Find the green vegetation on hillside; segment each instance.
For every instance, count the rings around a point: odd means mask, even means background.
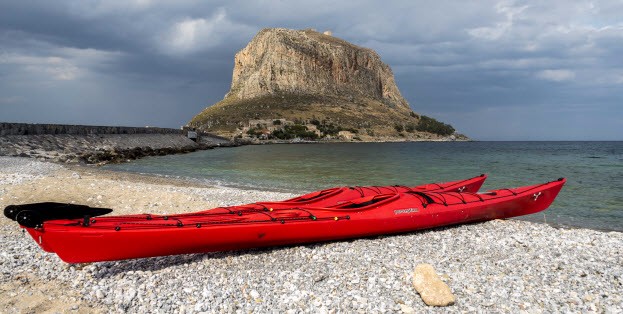
[[[456,131],[451,125],[440,122],[433,118],[423,115],[422,115],[419,122],[415,128],[418,131],[423,132],[427,132],[444,136],[447,136],[452,134]]]
[[[398,123],[394,124],[394,129],[402,136],[404,135],[401,133],[405,131],[409,133],[420,132],[425,132],[445,136],[451,135],[455,133],[455,129],[450,125],[440,122],[433,118],[424,115],[420,116],[412,112],[410,115],[414,118],[419,119],[418,123],[410,122],[404,124]]]
[[[455,130],[452,126],[412,111],[402,112],[380,102],[357,99],[353,100],[338,97],[311,95],[295,95],[282,93],[249,99],[238,99],[234,97],[228,97],[217,104],[208,108],[194,118],[188,125],[195,128],[228,136],[239,136],[243,129],[246,136],[262,139],[287,139],[298,138],[307,139],[336,138],[341,130],[366,137],[379,137],[406,136],[407,132],[419,138],[418,132],[424,132],[442,136],[454,135]],[[305,125],[313,124],[317,130],[304,130]],[[302,127],[287,127],[286,120]],[[257,127],[255,120],[259,121],[266,120],[265,125]],[[253,123],[250,130],[246,125]]]
[[[352,100],[338,97],[310,95],[276,94],[247,99],[237,99],[233,97],[228,97],[222,101],[206,109],[201,113],[193,118],[189,126],[208,131],[223,134],[232,134],[247,124],[249,120],[265,119],[273,121],[273,125],[278,125],[277,119],[285,119],[302,124],[305,120],[309,123],[316,119],[318,129],[325,134],[333,135],[341,131],[349,131],[356,134],[360,129],[375,129],[376,133],[390,135],[383,130],[390,130],[392,123],[401,122],[405,123],[412,119],[409,114],[390,107],[385,104],[375,101],[363,99]]]
[[[320,121],[316,119],[312,119],[312,120],[308,122],[314,125],[318,128],[318,130],[324,134],[324,136],[330,135],[334,136],[336,135],[341,131],[348,131],[352,133],[356,134],[360,131],[354,128],[345,128],[343,127],[327,121],[326,120]]]
[[[286,140],[290,139],[299,138],[309,140],[313,140],[318,139],[319,136],[313,131],[309,131],[307,127],[303,125],[297,124],[292,125],[286,125],[284,128],[273,131],[271,135],[278,139]]]
[[[288,140],[298,138],[306,140],[315,140],[323,138],[334,137],[338,136],[340,131],[348,131],[354,134],[358,134],[359,130],[352,128],[345,128],[325,120],[321,121],[316,119],[306,120],[296,119],[293,124],[287,124],[282,126],[282,122],[279,120],[272,120],[273,132],[269,131],[268,125],[264,124],[258,124],[250,128],[245,132],[247,136],[260,139],[275,139]],[[317,131],[311,130],[305,124],[312,124],[316,127]]]

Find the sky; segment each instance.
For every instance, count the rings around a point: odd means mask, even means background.
[[[184,125],[197,113],[222,99],[230,87],[235,53],[243,48],[260,29],[271,27],[329,30],[336,36],[358,45],[374,49],[392,69],[401,92],[415,111],[453,125],[458,131],[478,140],[623,140],[623,0],[597,1],[443,1],[349,1],[208,1],[102,0],[54,1],[4,0],[0,2],[0,122],[53,123],[72,124],[177,127]]]

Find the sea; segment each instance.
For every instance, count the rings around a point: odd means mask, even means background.
[[[477,142],[344,143],[288,144],[255,145],[199,151],[187,154],[151,157],[120,164],[114,164],[103,166],[109,170],[148,174],[179,178],[212,184],[242,188],[281,191],[299,194],[335,186],[376,185],[417,185],[432,182],[452,181],[476,176],[484,173],[489,176],[481,190],[505,188],[548,182],[563,177],[568,180],[558,197],[549,209],[543,212],[517,218],[571,228],[577,227],[601,230],[623,231],[623,142]]]

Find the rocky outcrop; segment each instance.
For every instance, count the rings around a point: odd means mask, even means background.
[[[415,126],[420,119],[400,93],[391,70],[373,50],[357,46],[341,39],[311,30],[265,29],[257,34],[247,46],[236,54],[231,87],[223,100],[207,108],[189,122],[190,126],[228,136],[242,133],[242,128],[250,126],[249,121],[260,119],[285,119],[295,121],[326,121],[342,128],[358,130],[361,137],[371,139],[387,136],[396,137],[402,132],[397,127]],[[410,132],[413,137],[418,133],[427,132]]]
[[[390,67],[382,62],[377,53],[372,50],[354,45],[329,35],[325,35],[311,30],[299,31],[284,29],[263,29],[246,47],[236,54],[231,89],[227,96],[246,99],[282,93],[301,94],[316,94],[328,96],[367,98],[380,101],[403,111],[408,114],[410,107],[398,90]]]

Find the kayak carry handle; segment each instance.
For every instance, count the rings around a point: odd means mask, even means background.
[[[14,221],[16,220],[16,217],[19,212],[19,206],[15,205],[9,205],[5,207],[4,212],[5,217],[6,217]]]
[[[84,205],[50,202],[43,202],[41,203],[34,203],[19,205],[10,205],[4,208],[4,215],[8,218],[17,222],[21,225],[26,227],[33,228],[42,225],[44,221],[63,219],[75,219],[79,218],[101,216],[112,212],[114,210],[107,208],[96,208]]]

